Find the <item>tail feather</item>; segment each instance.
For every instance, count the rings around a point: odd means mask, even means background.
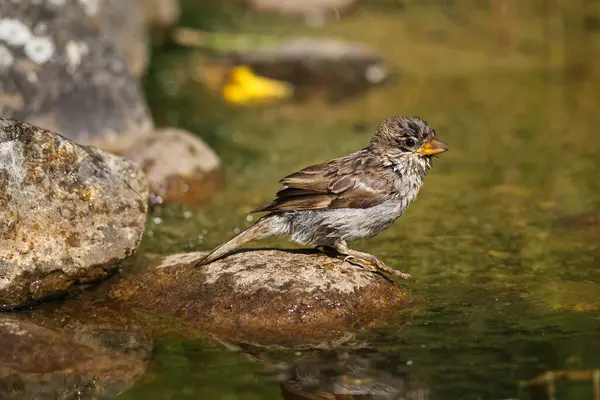
[[[254,225],[243,231],[233,238],[217,247],[210,253],[198,262],[197,266],[199,266],[207,264],[218,259],[242,245],[250,241],[262,239],[273,235],[270,228],[268,218],[262,218]]]

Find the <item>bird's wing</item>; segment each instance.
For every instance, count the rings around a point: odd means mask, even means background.
[[[276,211],[294,211],[345,208],[368,208],[379,204],[388,199],[394,188],[394,181],[393,172],[378,163],[364,151],[342,158],[333,160],[327,163],[308,167],[285,177],[280,182],[284,186],[277,194],[273,201],[253,211],[253,212]]]

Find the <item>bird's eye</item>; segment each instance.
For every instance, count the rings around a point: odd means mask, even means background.
[[[411,138],[407,138],[406,140],[405,138],[404,145],[407,147],[411,148],[415,146],[416,144],[415,140]]]

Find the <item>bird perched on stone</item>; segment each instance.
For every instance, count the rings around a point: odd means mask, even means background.
[[[274,200],[251,212],[269,212],[249,228],[215,249],[198,263],[203,265],[219,258],[248,241],[261,239],[272,236],[288,236],[297,243],[332,249],[346,261],[373,271],[377,270],[404,278],[411,278],[409,275],[388,266],[373,255],[347,248],[349,242],[375,236],[387,228],[404,213],[408,206],[416,197],[431,166],[432,157],[448,150],[447,146],[437,138],[435,132],[425,121],[418,117],[393,117],[382,122],[373,136],[369,146],[347,156],[331,160],[325,163],[307,167],[280,180],[283,187],[278,191]]]

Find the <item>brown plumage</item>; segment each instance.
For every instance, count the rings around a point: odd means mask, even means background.
[[[252,211],[252,213],[270,211],[289,211],[312,210],[346,208],[368,208],[379,204],[389,198],[389,194],[394,191],[394,177],[387,168],[383,167],[372,155],[365,151],[361,151],[342,158],[335,159],[323,164],[310,166],[281,179],[282,189],[278,191],[274,200]]]

